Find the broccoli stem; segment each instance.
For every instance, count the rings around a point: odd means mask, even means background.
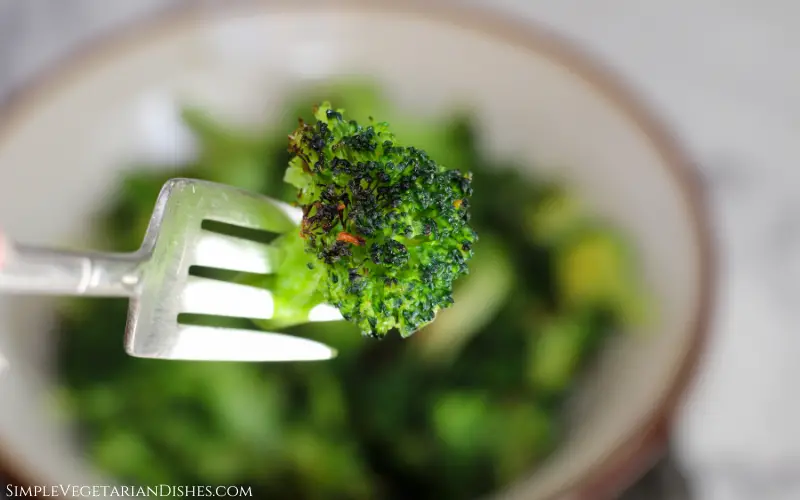
[[[284,234],[271,244],[277,249],[275,261],[276,270],[274,274],[266,276],[246,276],[241,279],[243,283],[268,289],[273,293],[274,309],[273,319],[267,320],[255,320],[257,326],[267,329],[283,328],[308,322],[309,313],[316,306],[324,302],[321,284],[326,278],[325,269],[316,263],[313,256],[305,251],[303,239],[299,235],[299,231],[292,231]]]

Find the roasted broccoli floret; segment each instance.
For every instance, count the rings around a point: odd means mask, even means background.
[[[339,309],[345,319],[356,323],[365,335],[380,338],[395,328],[405,338],[435,318],[438,310],[453,304],[452,291],[454,281],[468,271],[467,262],[472,257],[477,235],[469,225],[469,200],[472,193],[471,175],[439,165],[422,150],[400,144],[385,122],[370,121],[366,127],[345,118],[344,111],[334,109],[326,102],[314,109],[315,123],[301,122],[289,138],[291,159],[285,180],[299,189],[298,202],[303,211],[300,234],[313,258],[310,267],[318,267],[322,274],[321,289],[326,301]]]

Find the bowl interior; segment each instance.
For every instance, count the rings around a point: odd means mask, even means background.
[[[233,122],[250,123],[272,118],[285,94],[301,82],[365,73],[382,85],[393,101],[411,111],[432,115],[466,103],[481,116],[481,131],[493,152],[521,159],[534,170],[565,179],[590,207],[624,230],[636,246],[650,287],[657,297],[659,318],[649,332],[620,338],[603,356],[589,387],[583,388],[574,436],[537,471],[528,498],[544,498],[577,479],[645,425],[674,380],[692,344],[701,291],[701,256],[691,210],[670,166],[651,141],[618,106],[566,64],[542,52],[469,27],[417,15],[370,11],[289,12],[258,9],[240,13],[226,12],[169,26],[76,69],[10,119],[0,135],[0,228],[29,243],[58,244],[87,235],[89,216],[103,202],[120,170],[135,157],[177,158],[192,148],[176,124],[177,104],[188,101],[204,106]],[[54,482],[71,483],[91,472],[78,462],[64,458],[75,456],[68,439],[41,407],[49,389],[49,301],[0,297],[0,348],[12,362],[12,369],[0,378],[0,441],[22,468]]]

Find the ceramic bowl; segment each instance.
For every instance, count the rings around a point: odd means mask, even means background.
[[[712,298],[713,251],[701,187],[680,148],[634,95],[582,52],[551,32],[477,11],[402,2],[392,4],[362,1],[331,6],[326,3],[253,2],[216,9],[183,9],[99,42],[21,92],[0,116],[0,226],[19,240],[46,245],[78,240],[89,233],[91,215],[107,199],[120,170],[133,159],[172,155],[175,103],[189,99],[236,123],[262,122],[299,85],[346,75],[365,75],[377,81],[396,104],[414,113],[433,114],[467,102],[481,116],[481,131],[490,150],[513,155],[539,173],[564,178],[592,209],[621,228],[635,244],[648,284],[658,300],[659,318],[646,333],[618,337],[607,349],[579,394],[571,438],[541,466],[506,492],[529,499],[596,498],[618,491],[642,471],[664,442],[671,416],[692,375],[702,347]],[[53,421],[48,410],[53,378],[51,356],[52,301],[41,299],[0,297],[0,349],[12,365],[0,377],[0,459],[18,479],[34,484],[109,484],[85,463],[73,445],[63,422]]]

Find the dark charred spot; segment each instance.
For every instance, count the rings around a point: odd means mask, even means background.
[[[391,239],[383,243],[374,243],[370,249],[370,257],[373,262],[378,265],[399,266],[405,265],[409,259],[409,253],[407,248],[403,244]]]
[[[326,112],[326,116],[329,120],[331,119],[335,119],[341,122],[343,118],[341,113],[338,112],[332,109],[328,109]]]
[[[324,149],[325,143],[324,139],[319,135],[316,135],[311,138],[310,143],[310,147],[315,150],[315,151],[320,152]]]
[[[368,126],[366,129],[343,139],[344,143],[355,151],[364,152],[374,151],[376,148],[376,144],[374,140],[375,136],[374,128]]]

